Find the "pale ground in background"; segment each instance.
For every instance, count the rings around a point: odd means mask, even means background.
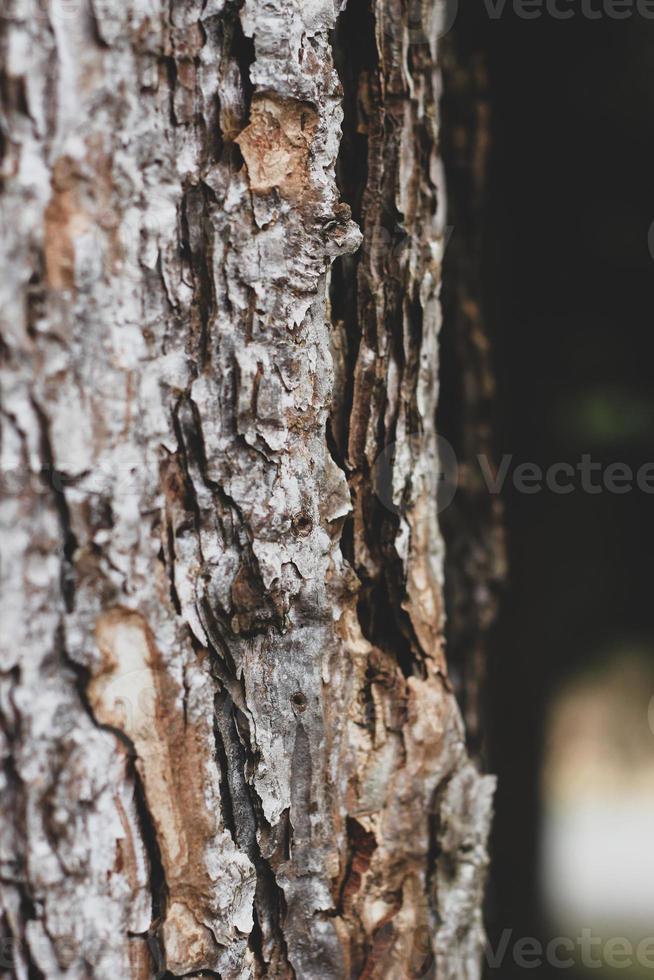
[[[542,881],[553,927],[564,935],[577,936],[584,926],[605,938],[626,936],[636,941],[654,932],[654,708],[649,705],[654,692],[654,669],[651,656],[627,651],[605,661],[604,665],[570,682],[551,706],[543,781],[545,821],[543,831]],[[654,975],[654,970],[607,969],[606,975],[628,977]],[[588,972],[596,976],[605,972],[596,969]]]

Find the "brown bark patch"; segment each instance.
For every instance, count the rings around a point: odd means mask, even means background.
[[[310,150],[318,124],[318,114],[310,104],[297,100],[278,97],[267,94],[258,97],[253,101],[250,123],[236,140],[239,145],[247,166],[251,189],[259,193],[267,193],[276,187],[285,198],[294,199],[304,196],[310,183],[309,166]]]
[[[76,188],[78,178],[76,174],[74,161],[63,156],[55,165],[52,178],[53,193],[44,213],[44,246],[47,284],[56,290],[68,290],[74,288],[75,258],[75,239],[86,231],[90,225],[90,219],[81,206]]]
[[[206,868],[206,847],[220,832],[216,816],[208,811],[204,791],[206,761],[203,737],[184,717],[182,694],[177,683],[167,672],[149,626],[139,612],[115,606],[101,615],[96,622],[96,640],[102,656],[101,668],[88,685],[88,698],[98,721],[122,732],[133,744],[147,804],[155,830],[166,880],[169,901],[163,931],[169,962],[184,970],[202,968],[216,951],[214,939],[205,924],[212,920],[212,909],[207,905],[216,888]],[[185,958],[184,949],[192,959]]]

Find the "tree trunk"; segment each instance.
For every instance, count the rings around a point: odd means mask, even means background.
[[[338,978],[479,977],[481,907],[492,784],[471,765],[443,654],[442,551],[435,492],[438,299],[445,219],[438,141],[437,12],[427,3],[351,0],[341,14],[332,0],[5,0],[1,17],[0,136],[2,403],[3,644],[0,665],[1,892],[4,920],[3,977],[136,978],[174,976]]]

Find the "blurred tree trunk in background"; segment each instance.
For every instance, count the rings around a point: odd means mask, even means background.
[[[440,279],[446,217],[438,147],[437,11],[429,4],[351,0],[337,17],[334,0],[183,0],[6,0],[0,20],[0,210],[1,214],[3,633],[0,673],[1,818],[0,883],[4,929],[3,977],[134,978],[195,974],[222,978],[479,977],[482,895],[493,784],[468,761],[461,718],[448,680],[443,647],[443,549],[437,518],[436,410]]]
[[[484,316],[489,294],[484,292],[483,273],[488,277],[488,252],[494,253],[494,228],[487,215],[487,181],[492,140],[490,79],[488,74],[484,11],[468,5],[459,11],[454,28],[441,39],[439,59],[444,80],[441,104],[441,150],[447,177],[448,215],[448,239],[442,296],[443,322],[440,339],[438,430],[453,448],[458,464],[457,494],[439,516],[446,547],[444,587],[447,616],[447,665],[465,721],[468,746],[474,757],[488,753],[489,727],[484,720],[489,630],[494,624],[499,594],[506,575],[503,509],[499,494],[490,492],[484,474],[497,472],[496,448],[496,398],[492,354]]]

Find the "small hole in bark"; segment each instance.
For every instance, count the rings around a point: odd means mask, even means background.
[[[302,692],[296,692],[290,699],[295,708],[300,712],[305,712],[307,704],[307,700],[305,696]]]
[[[294,529],[300,534],[304,535],[308,534],[312,526],[311,518],[305,514],[300,514],[293,522]]]

